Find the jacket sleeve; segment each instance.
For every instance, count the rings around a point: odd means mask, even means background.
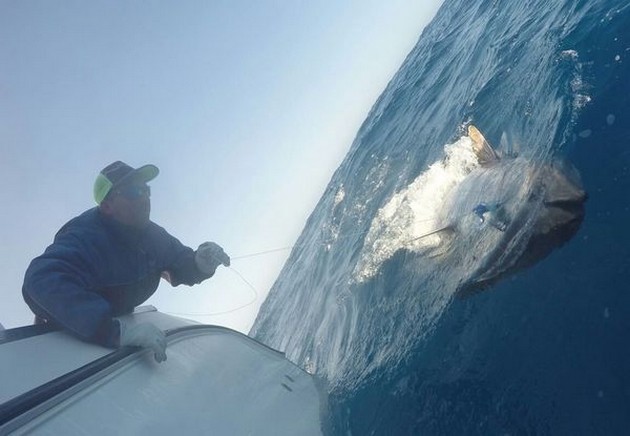
[[[160,226],[154,224],[152,236],[159,247],[158,251],[162,261],[165,266],[164,270],[168,273],[169,281],[173,287],[182,284],[190,286],[200,283],[213,275],[203,273],[197,268],[195,260],[195,251],[191,248],[184,245],[177,239]]]
[[[23,287],[24,299],[34,312],[82,339],[87,341],[94,342],[110,347],[118,347],[120,333],[119,325],[112,317],[112,310],[110,304],[96,292],[90,291],[94,288],[96,273],[96,259],[78,236],[71,233],[57,234],[53,244],[49,246],[43,254],[32,261],[26,272]]]

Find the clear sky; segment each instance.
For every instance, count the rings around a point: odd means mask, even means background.
[[[216,241],[233,257],[293,245],[369,110],[439,8],[440,0],[285,1],[277,0],[186,0],[180,1],[76,0],[0,0],[0,150],[1,252],[0,322],[7,328],[30,324],[33,316],[21,297],[22,279],[29,262],[50,244],[56,231],[72,217],[93,206],[92,184],[100,169],[118,159],[136,167],[150,162],[162,170],[152,185],[152,219],[193,249],[206,240]],[[186,316],[204,323],[226,325],[246,333],[289,253],[285,251],[233,261],[233,267],[259,292],[256,302],[240,310],[232,311],[255,299],[252,290],[235,272],[221,268],[214,278],[194,287],[172,288],[165,282],[147,303],[155,305],[160,311],[203,315]]]

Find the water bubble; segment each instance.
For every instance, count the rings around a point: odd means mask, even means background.
[[[587,129],[580,132],[579,132],[578,136],[582,138],[587,138],[591,136],[592,132],[590,129]]]
[[[621,58],[620,55],[616,55],[614,59],[616,60],[614,61],[618,61],[616,62],[620,61]]]
[[[615,115],[613,114],[608,114],[606,118],[606,121],[609,126],[612,126],[614,124],[615,120]]]

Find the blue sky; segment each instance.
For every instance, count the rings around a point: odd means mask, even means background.
[[[118,159],[135,166],[153,162],[162,172],[152,184],[152,219],[192,248],[207,240],[216,241],[235,257],[293,244],[370,109],[438,9],[440,1],[395,0],[389,1],[162,1],[0,0],[0,200],[3,205],[0,226],[2,245],[0,259],[4,282],[1,288],[0,322],[7,328],[29,324],[33,318],[21,295],[22,276],[30,260],[42,252],[65,221],[93,206],[92,184],[100,169]],[[233,261],[233,267],[259,292],[256,302],[241,310],[233,310],[253,300],[253,291],[233,271],[220,270],[214,278],[194,288],[162,286],[148,302],[164,312],[206,314],[187,316],[201,322],[225,325],[246,332],[289,252],[283,252]]]

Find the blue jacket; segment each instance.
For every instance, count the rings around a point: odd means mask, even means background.
[[[117,347],[120,334],[119,325],[112,317],[129,312],[149,298],[157,289],[161,275],[166,272],[173,287],[182,284],[191,285],[199,283],[210,276],[199,271],[194,260],[195,252],[172,236],[161,227],[152,222],[143,230],[134,229],[119,223],[101,213],[98,208],[93,208],[73,219],[63,226],[56,235],[53,242],[42,255],[32,260],[26,272],[23,287],[23,295],[26,302],[36,315],[64,329],[85,340],[113,347]]]

